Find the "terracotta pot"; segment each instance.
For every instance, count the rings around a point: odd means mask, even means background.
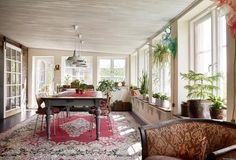
[[[217,109],[209,108],[211,118],[214,119],[223,119],[224,117],[224,110],[222,109]]]
[[[188,111],[189,113],[188,109],[189,111],[188,107],[187,102],[182,102],[181,105],[181,116],[188,117],[189,117],[189,114]]]
[[[194,100],[189,100],[187,101],[188,109],[189,117],[192,118],[205,118],[209,119],[210,118],[209,107],[211,103],[208,101],[207,100],[193,99]]]
[[[80,92],[80,90],[78,89],[76,89],[76,93],[79,94]]]

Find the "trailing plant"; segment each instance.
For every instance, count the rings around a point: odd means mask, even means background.
[[[188,93],[187,97],[191,99],[193,98],[198,99],[206,99],[210,96],[213,96],[213,92],[219,89],[215,84],[219,79],[221,76],[220,72],[212,76],[209,76],[205,74],[195,72],[190,70],[188,73],[180,73],[183,79],[190,81],[188,82],[190,83],[183,88],[187,89]]]
[[[226,104],[225,99],[218,96],[209,96],[208,100],[213,103],[212,104],[210,107],[212,109],[222,110],[223,109],[227,109],[226,106]]]
[[[170,58],[171,57],[175,58],[176,57],[177,39],[171,37],[171,30],[170,26],[165,29],[165,30],[161,40],[154,46],[153,55],[153,64],[154,64],[161,67],[167,63],[169,62]]]
[[[143,72],[142,77],[140,79],[141,84],[140,89],[140,93],[143,94],[147,94],[148,92],[148,76],[146,72]]]

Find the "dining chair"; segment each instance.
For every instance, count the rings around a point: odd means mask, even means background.
[[[100,111],[100,116],[104,116],[106,117],[108,121],[108,125],[109,131],[113,132],[112,131],[112,127],[110,115],[111,111],[110,105],[111,97],[109,96],[106,100],[102,100],[100,103],[100,107],[101,113]],[[90,133],[93,128],[93,124],[95,120],[96,116],[96,109],[93,105],[93,107],[90,107],[88,112],[91,116],[90,121]]]
[[[43,117],[41,119],[41,132],[43,127],[43,122],[44,118],[46,115],[46,110],[45,106],[42,105],[44,105],[43,101],[41,97],[44,95],[41,94],[39,95],[34,95],[36,96],[36,100],[37,104],[38,107],[36,112],[37,116],[34,130],[34,134],[32,135],[35,135],[37,127],[37,125],[39,117],[39,116]],[[50,113],[53,118],[54,130],[54,135],[56,134],[56,130],[55,125],[56,127],[55,120],[54,116],[57,115],[58,121],[59,124],[59,114],[61,110],[59,109],[61,108],[53,107],[51,109],[51,113]]]

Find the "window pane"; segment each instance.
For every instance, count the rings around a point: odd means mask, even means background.
[[[211,47],[212,41],[211,36],[212,38],[211,23],[211,18],[212,17],[208,16],[197,21],[195,24],[195,45],[195,71],[197,72],[206,73],[211,71],[209,67],[211,66],[212,62]]]

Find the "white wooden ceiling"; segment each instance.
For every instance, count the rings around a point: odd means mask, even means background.
[[[72,26],[76,24],[79,26],[79,32],[82,33],[85,43],[82,49],[87,51],[91,51],[111,53],[122,53],[129,54],[146,41],[147,38],[151,36],[165,25],[173,18],[191,4],[195,0],[0,0],[0,33],[31,48],[40,48],[51,49],[70,50],[74,50],[74,43],[75,33]]]

